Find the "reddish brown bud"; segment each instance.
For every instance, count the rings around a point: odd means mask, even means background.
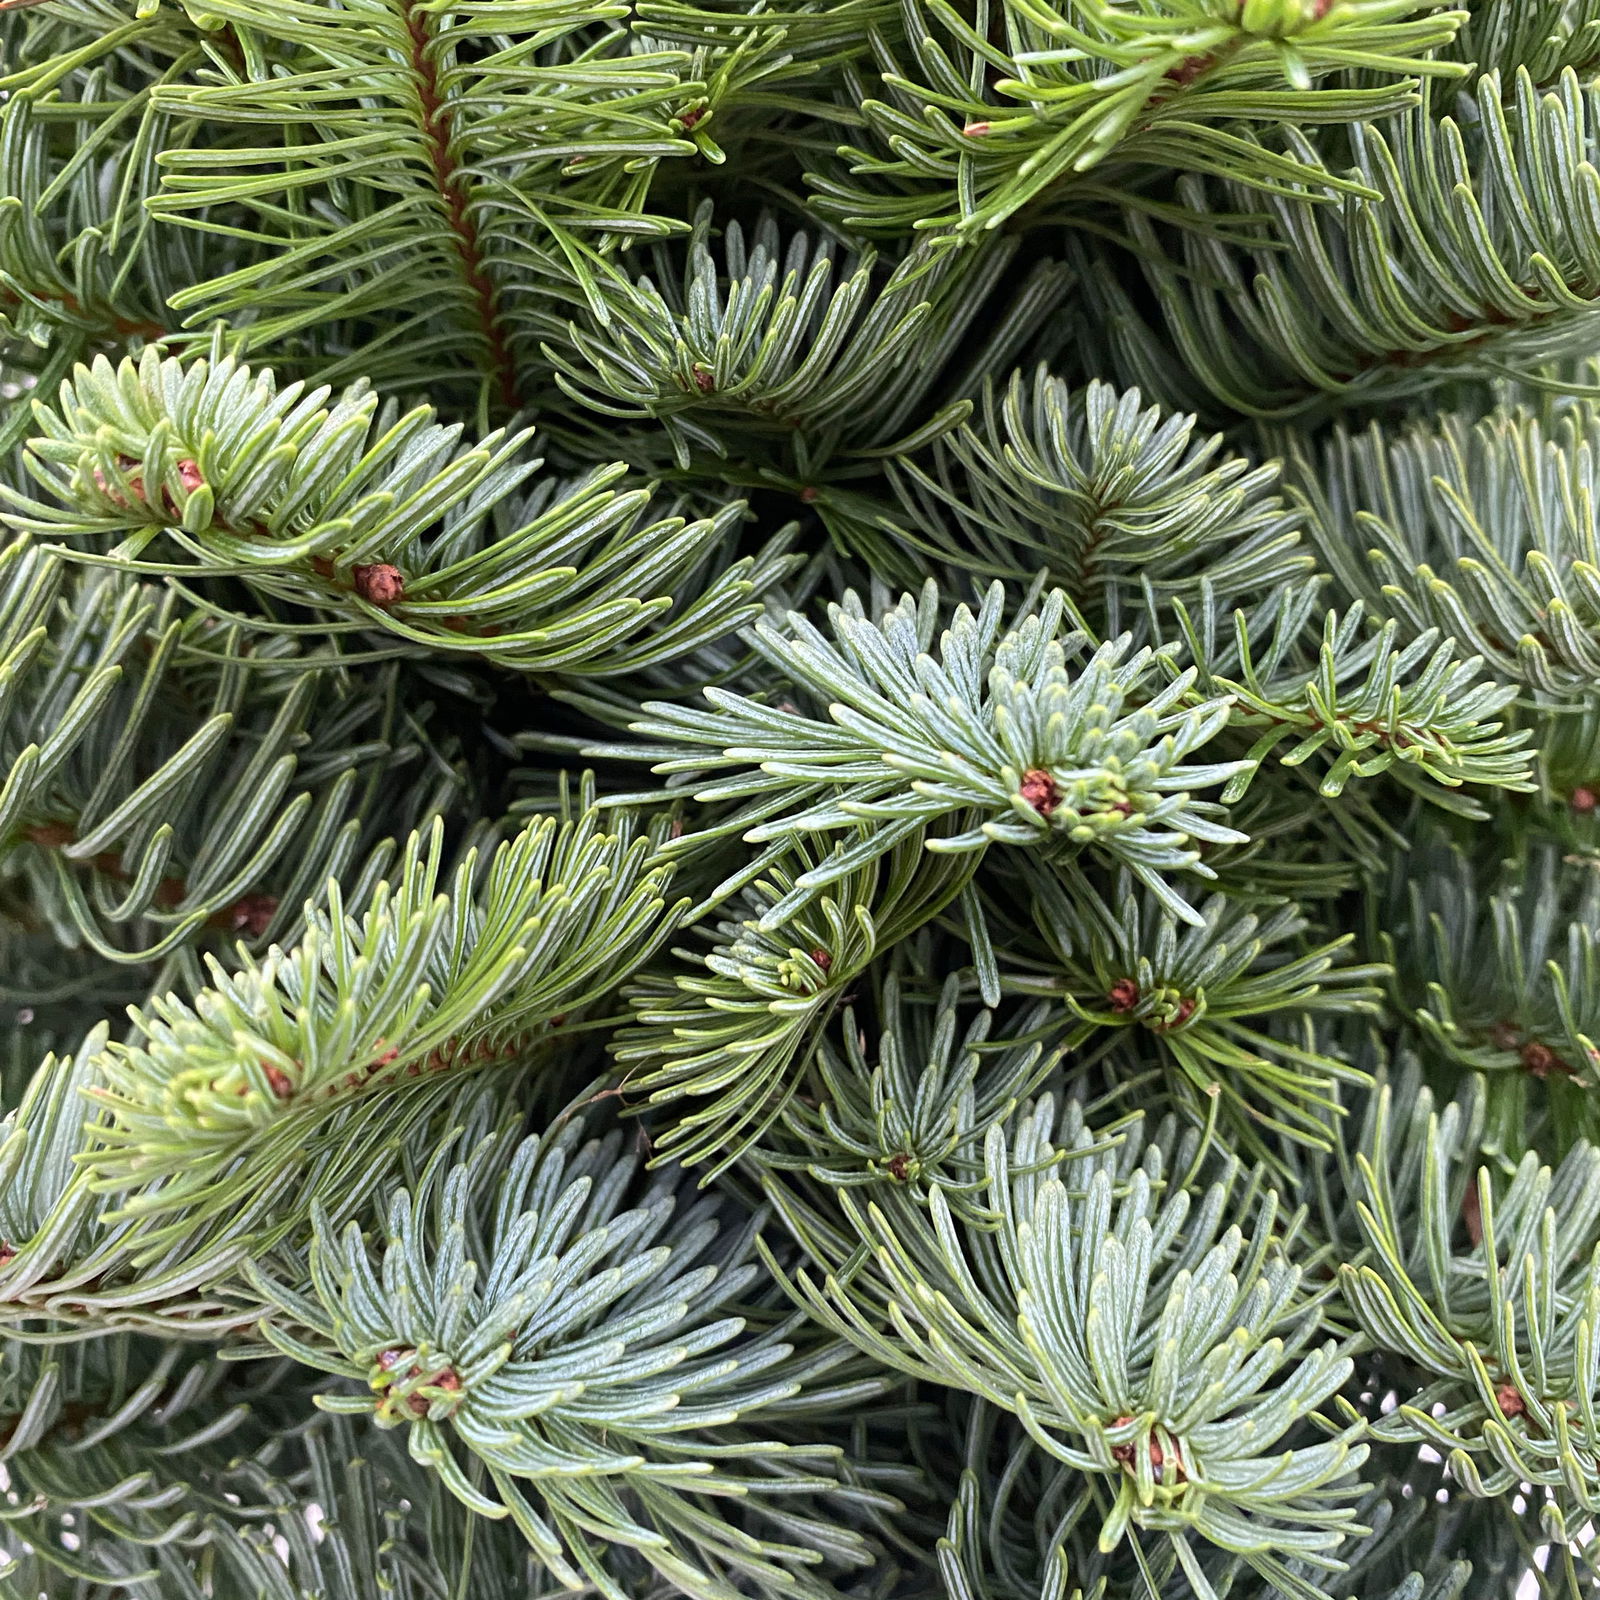
[[[1208,54],[1189,58],[1168,70],[1166,77],[1178,87],[1187,87],[1216,64],[1216,56]]]
[[[262,1062],[264,1075],[273,1094],[280,1099],[288,1099],[294,1094],[294,1084],[289,1075],[276,1065]]]
[[[398,604],[404,599],[404,577],[398,568],[385,563],[355,566],[352,570],[352,580],[354,591],[359,597],[378,607],[386,609]]]
[[[831,953],[820,947],[810,950],[810,958],[825,973],[832,967],[833,959]]]
[[[178,461],[177,470],[180,483],[186,493],[192,494],[204,485],[204,479],[197,462],[192,459],[186,458]]]
[[[115,505],[126,509],[130,503],[120,488],[109,481],[98,466],[93,473],[95,484],[98,490]],[[145,497],[142,475],[137,474],[128,479],[129,490],[141,503]],[[125,474],[138,464],[133,458],[119,455],[116,462],[118,470]]]
[[[1163,1032],[1176,1030],[1187,1023],[1196,1009],[1197,1003],[1194,998],[1185,996],[1180,999],[1171,1018],[1155,1025],[1155,1031]]]
[[[685,131],[691,131],[706,115],[708,108],[702,104],[690,108],[681,114],[678,120]]]
[[[1508,1419],[1523,1415],[1527,1410],[1525,1399],[1514,1385],[1508,1381],[1500,1384],[1496,1390],[1496,1401],[1502,1415]]]
[[[691,369],[693,381],[698,390],[705,395],[712,392],[715,386],[715,381],[712,371],[697,362]]]
[[[1050,816],[1060,801],[1060,789],[1051,774],[1045,770],[1035,768],[1024,773],[1019,792],[1022,799],[1041,815]]]
[[[1112,1009],[1119,1013],[1127,1013],[1136,1007],[1141,997],[1140,987],[1136,981],[1128,976],[1117,980],[1111,987],[1108,993],[1108,1000]]]
[[[17,1251],[9,1242],[0,1240],[0,1267],[3,1267],[16,1257]]]
[[[1147,1457],[1156,1481],[1164,1481],[1168,1475],[1174,1483],[1184,1483],[1186,1475],[1182,1455],[1175,1439],[1170,1463],[1171,1471],[1164,1476],[1164,1469],[1168,1467],[1168,1456],[1159,1438],[1152,1432],[1147,1441]],[[1131,1474],[1135,1474],[1136,1447],[1133,1442],[1112,1446],[1111,1455]],[[1112,1426],[1121,1426],[1132,1419],[1121,1416]]]
[[[1542,1080],[1548,1078],[1552,1071],[1570,1074],[1571,1069],[1554,1051],[1540,1041],[1530,1040],[1521,1048],[1520,1057],[1524,1069],[1532,1076]]]
[[[233,932],[245,934],[249,938],[259,938],[271,924],[279,903],[276,897],[264,894],[256,894],[243,897],[228,908],[224,914],[228,925]]]
[[[1571,791],[1570,804],[1573,811],[1583,815],[1593,812],[1600,801],[1594,790],[1586,786],[1580,786]]]
[[[906,1181],[909,1175],[911,1160],[910,1154],[901,1152],[893,1155],[886,1164],[889,1173],[894,1180],[901,1182]]]
[[[458,1393],[462,1387],[460,1379],[453,1369],[445,1368],[424,1381],[428,1387],[444,1390],[448,1393]],[[405,1397],[405,1406],[415,1418],[427,1417],[432,1401],[418,1390]]]
[[[818,500],[819,490],[815,485],[807,485],[800,490],[798,497],[803,503],[811,504]]]

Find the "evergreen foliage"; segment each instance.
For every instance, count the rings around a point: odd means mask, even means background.
[[[63,1600],[1585,1600],[1600,1588],[1600,8],[1594,0],[29,0],[0,4],[0,1598]]]

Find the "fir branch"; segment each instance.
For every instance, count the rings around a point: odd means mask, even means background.
[[[1500,719],[1516,698],[1515,688],[1479,681],[1485,671],[1480,657],[1460,658],[1455,641],[1428,627],[1398,646],[1405,630],[1394,618],[1372,627],[1359,600],[1346,613],[1320,611],[1322,582],[1283,583],[1255,607],[1233,612],[1231,642],[1224,637],[1214,600],[1192,616],[1180,600],[1175,608],[1190,654],[1200,667],[1200,691],[1227,694],[1235,701],[1230,724],[1255,736],[1245,767],[1223,792],[1224,801],[1236,801],[1287,739],[1296,741],[1278,760],[1291,769],[1319,757],[1328,765],[1317,786],[1324,797],[1337,798],[1351,780],[1386,775],[1451,810],[1478,815],[1471,802],[1440,794],[1468,783],[1519,792],[1532,790],[1528,729],[1509,730]]]
[[[175,118],[200,118],[222,131],[193,150],[169,152],[155,214],[170,225],[243,236],[261,249],[256,263],[203,280],[173,297],[192,325],[207,326],[218,316],[237,319],[250,352],[310,347],[326,367],[343,320],[378,315],[387,323],[385,387],[411,387],[444,370],[473,372],[480,426],[496,411],[517,410],[525,374],[508,297],[522,285],[577,298],[555,229],[657,230],[670,224],[639,216],[647,187],[629,167],[695,152],[695,145],[669,128],[670,104],[695,96],[682,51],[635,51],[624,29],[597,27],[624,15],[621,6],[533,2],[445,14],[413,0],[394,6],[367,0],[337,17],[306,13],[283,0],[222,0],[209,11],[252,35],[262,55],[245,69],[164,89],[157,102]]]
[[[1134,390],[1121,393],[1097,381],[1077,393],[1041,366],[1029,381],[1018,371],[1003,388],[985,386],[977,419],[939,436],[923,456],[892,456],[886,464],[897,506],[876,518],[889,539],[866,527],[856,532],[849,517],[829,518],[878,570],[920,571],[929,559],[978,578],[1026,585],[1039,575],[1117,630],[1123,608],[1147,587],[1161,598],[1198,596],[1199,574],[1219,593],[1251,592],[1285,581],[1310,564],[1297,549],[1296,516],[1271,492],[1277,469],[1232,456],[1217,460],[1222,440],[1196,438],[1194,417],[1165,416]],[[817,503],[826,517],[831,505],[825,493]]]
[[[875,453],[914,429],[919,440],[935,435],[965,413],[965,394],[1020,353],[1036,322],[1059,304],[1066,282],[1063,270],[1047,261],[1036,264],[1009,317],[988,331],[979,357],[956,363],[970,322],[1014,259],[1013,245],[997,243],[961,263],[915,254],[885,279],[871,251],[843,260],[827,239],[814,249],[804,234],[785,242],[773,218],[765,216],[751,232],[730,224],[719,261],[711,248],[713,212],[703,205],[685,248],[657,246],[648,277],[602,276],[586,324],[573,323],[544,348],[564,391],[590,410],[615,418],[652,418],[664,426],[682,468],[696,449],[727,457],[735,429],[741,450],[749,450],[765,435],[792,439],[792,456],[776,466],[815,481],[836,453]],[[934,392],[948,397],[930,412]]]
[[[214,565],[279,567],[319,556],[353,562],[417,539],[437,518],[476,495],[490,504],[509,493],[532,469],[513,460],[527,434],[492,433],[476,449],[455,455],[462,427],[438,425],[426,406],[400,416],[359,383],[333,399],[331,389],[295,383],[279,390],[270,371],[255,372],[226,358],[185,363],[152,350],[115,368],[102,357],[63,385],[56,405],[37,408],[42,435],[30,444],[27,461],[36,479],[63,504],[60,510],[9,494],[18,511],[9,519],[18,529],[64,537],[127,532],[125,554],[135,558],[162,532],[204,540]]]
[[[875,41],[886,97],[860,99],[877,147],[846,147],[847,173],[817,175],[818,209],[854,228],[897,233],[919,228],[972,238],[1060,195],[1104,162],[1145,163],[1186,171],[1219,172],[1270,191],[1309,177],[1330,187],[1354,186],[1316,170],[1303,154],[1283,155],[1224,127],[1240,120],[1301,124],[1379,116],[1407,105],[1416,74],[1459,75],[1461,66],[1431,57],[1455,32],[1463,17],[1401,0],[1321,5],[1311,0],[1252,0],[1242,5],[1204,0],[1164,0],[1134,7],[1094,0],[1059,8],[1048,0],[986,0],[968,14],[940,0],[907,6],[904,43],[880,35]],[[1316,80],[1357,67],[1367,69],[1374,87],[1316,86]]]
[[[662,1155],[690,1165],[717,1156],[706,1182],[747,1151],[790,1106],[801,1085],[801,1067],[826,1023],[881,954],[927,923],[960,894],[972,875],[971,855],[926,853],[921,830],[874,854],[790,911],[779,912],[818,865],[818,851],[786,843],[734,904],[745,916],[713,925],[709,953],[684,948],[673,952],[691,971],[643,977],[632,994],[632,1024],[618,1033],[614,1048],[629,1092],[645,1096],[651,1104],[677,1104],[674,1120],[656,1139]]]
[[[1243,838],[1219,821],[1216,803],[1193,800],[1189,791],[1227,781],[1244,763],[1188,763],[1226,722],[1226,699],[1185,702],[1194,674],[1178,674],[1163,689],[1145,689],[1157,663],[1150,650],[1131,652],[1126,638],[1100,647],[1074,675],[1067,664],[1086,650],[1085,635],[1068,627],[1068,601],[1058,590],[1007,628],[1005,589],[992,585],[977,613],[958,606],[933,655],[938,594],[931,584],[874,622],[854,593],[828,611],[833,640],[795,613],[782,630],[764,621],[750,631],[754,648],[792,683],[804,706],[770,705],[720,689],[706,690],[711,714],[655,703],[635,731],[672,742],[641,751],[703,801],[746,800],[746,804],[702,835],[686,835],[675,848],[688,849],[702,838],[741,830],[756,843],[795,833],[856,832],[819,867],[805,873],[764,918],[771,927],[828,885],[938,819],[951,818],[959,831],[928,841],[930,850],[983,852],[993,842],[1070,855],[1088,845],[1125,864],[1184,919],[1195,916],[1165,880],[1169,873],[1209,874],[1194,844]],[[736,775],[708,785],[705,776],[731,767]]]
[[[1558,858],[1548,841],[1530,841],[1511,871],[1501,879],[1437,836],[1418,840],[1410,870],[1396,874],[1385,941],[1402,977],[1401,994],[1430,1043],[1458,1067],[1490,1076],[1495,1128],[1489,1143],[1517,1148],[1528,1135],[1528,1108],[1542,1100],[1561,1110],[1553,1131],[1560,1149],[1596,1130],[1587,1090],[1600,1063],[1600,957],[1594,934],[1600,884],[1593,872]]]
[[[706,571],[743,511],[737,503],[692,524],[677,516],[643,522],[649,491],[616,489],[624,467],[602,467],[570,486],[541,485],[519,503],[511,500],[541,463],[518,458],[530,434],[492,433],[472,449],[457,451],[462,426],[439,424],[428,406],[400,415],[360,383],[334,398],[328,388],[277,387],[270,371],[255,373],[231,361],[164,361],[152,350],[138,362],[78,369],[54,409],[39,408],[43,434],[30,445],[29,469],[61,504],[50,506],[10,492],[13,527],[47,537],[87,540],[124,535],[105,560],[124,570],[150,574],[239,576],[265,597],[343,617],[342,627],[378,628],[411,647],[482,656],[521,670],[586,674],[630,671],[715,638],[755,612],[749,601],[758,564],[749,558]],[[145,557],[158,540],[177,556],[165,561]],[[218,610],[249,626],[249,612]]]
[[[206,1576],[218,1595],[259,1600],[298,1600],[310,1594],[321,1600],[415,1600],[449,1594],[458,1574],[470,1573],[474,1600],[509,1600],[535,1592],[539,1579],[532,1556],[515,1530],[477,1518],[453,1499],[428,1506],[431,1485],[427,1471],[385,1440],[338,1417],[322,1417],[296,1428],[270,1459],[240,1462],[227,1480],[240,1506],[213,1511],[204,1521]],[[207,1600],[193,1569],[181,1560],[168,1559],[148,1588],[132,1587],[129,1600]],[[415,1549],[407,1535],[406,1506],[426,1506],[427,1550]],[[315,1528],[299,1510],[303,1496],[321,1509]]]
[[[274,1309],[260,1331],[286,1354],[362,1385],[369,1393],[322,1395],[326,1409],[374,1416],[380,1427],[407,1427],[409,1451],[474,1512],[513,1519],[552,1576],[571,1589],[590,1581],[609,1600],[628,1600],[607,1570],[607,1545],[628,1547],[695,1600],[730,1600],[751,1585],[759,1593],[829,1594],[807,1572],[848,1542],[781,1509],[786,1496],[829,1488],[829,1452],[791,1447],[735,1426],[866,1398],[879,1384],[826,1378],[844,1359],[838,1348],[795,1349],[792,1324],[741,1309],[754,1280],[748,1228],[726,1236],[713,1201],[683,1204],[666,1176],[639,1192],[619,1134],[583,1143],[583,1123],[573,1120],[554,1138],[528,1141],[496,1160],[480,1149],[455,1166],[434,1162],[415,1192],[396,1190],[386,1208],[389,1243],[375,1253],[356,1223],[338,1235],[318,1216],[302,1288],[259,1270],[251,1277]],[[782,1542],[757,1544],[715,1517],[716,1500],[727,1495],[780,1498],[771,1515]],[[483,1463],[496,1497],[475,1488],[461,1455]],[[491,1183],[494,1223],[481,1231],[474,1203]]]
[[[314,1130],[365,1096],[401,1097],[411,1080],[468,1073],[521,1057],[580,1009],[604,997],[666,938],[677,911],[664,900],[667,870],[651,863],[652,843],[621,817],[617,833],[600,833],[593,811],[566,820],[539,818],[483,862],[470,850],[440,894],[444,858],[442,829],[408,840],[393,882],[377,885],[360,915],[331,884],[326,912],[307,908],[306,932],[296,947],[242,960],[232,972],[209,959],[210,987],[191,1002],[171,993],[136,1011],[133,1040],[108,1044],[96,1058],[94,1096],[110,1113],[100,1148],[88,1157],[101,1190],[125,1190],[120,1215],[165,1219],[180,1229],[187,1214],[222,1214],[299,1168]],[[164,1234],[147,1228],[142,1236],[153,1250]]]
[[[173,592],[164,595],[107,573],[71,573],[19,539],[0,552],[6,682],[0,693],[0,757],[7,778],[0,802],[0,856],[11,879],[26,884],[105,959],[143,963],[218,931],[258,940],[291,927],[296,900],[319,893],[327,875],[368,866],[383,847],[380,766],[387,763],[392,792],[418,802],[427,793],[393,781],[419,753],[403,741],[393,678],[353,693],[333,654],[305,655],[282,640],[246,663],[236,632],[182,611]]]
[[[120,1579],[154,1567],[156,1550],[165,1545],[196,1546],[202,1539],[201,1517],[208,1500],[223,1503],[224,1472],[239,1455],[266,1450],[265,1428],[250,1410],[259,1389],[210,1355],[121,1336],[50,1347],[7,1340],[0,1347],[0,1458],[15,1496],[0,1537],[7,1543],[24,1541],[40,1559],[51,1592],[74,1581],[115,1591]]]
[[[940,1577],[951,1600],[1028,1600],[1043,1594],[1058,1600],[1123,1600],[1154,1590],[1170,1600],[1199,1600],[1214,1593],[1235,1600],[1281,1600],[1284,1595],[1302,1596],[1324,1576],[1302,1560],[1290,1561],[1284,1579],[1258,1578],[1240,1557],[1209,1551],[1192,1583],[1170,1552],[1144,1551],[1142,1566],[1124,1551],[1104,1552],[1095,1538],[1093,1497],[1081,1478],[1042,1452],[1021,1427],[981,1400],[974,1402],[962,1439],[965,1465],[939,1550]],[[1394,1475],[1397,1492],[1371,1491],[1358,1503],[1357,1516],[1373,1531],[1351,1536],[1339,1550],[1344,1566],[1333,1592],[1378,1600],[1513,1600],[1522,1552],[1498,1506],[1438,1498],[1445,1486],[1440,1469],[1415,1461]]]
[[[1542,94],[1524,69],[1506,86],[1490,73],[1462,103],[1459,121],[1426,102],[1400,119],[1352,128],[1353,168],[1363,190],[1327,204],[1311,183],[1265,198],[1268,223],[1253,251],[1227,247],[1205,227],[1206,215],[1245,204],[1242,186],[1211,189],[1195,179],[1179,185],[1190,226],[1169,250],[1148,218],[1130,213],[1128,227],[1161,308],[1159,333],[1140,334],[1141,316],[1113,273],[1095,274],[1088,284],[1102,314],[1118,326],[1117,343],[1132,378],[1154,395],[1182,405],[1191,384],[1230,412],[1282,420],[1323,415],[1336,408],[1404,400],[1452,380],[1535,374],[1546,363],[1592,348],[1600,289],[1600,232],[1588,197],[1594,188],[1595,91],[1568,70],[1553,91]],[[1321,164],[1310,143],[1291,130],[1290,137],[1308,165]],[[1180,392],[1171,393],[1172,347],[1181,356]]]
[[[1600,411],[1582,402],[1563,405],[1546,422],[1527,409],[1499,408],[1480,420],[1452,413],[1397,429],[1338,430],[1317,460],[1302,448],[1292,452],[1295,487],[1312,510],[1312,532],[1320,555],[1347,591],[1369,597],[1415,637],[1429,629],[1443,629],[1483,656],[1499,676],[1561,702],[1581,702],[1600,680],[1600,548],[1586,507],[1595,492],[1595,449],[1600,437]]]
[[[1186,925],[1124,872],[1104,899],[1092,885],[1050,872],[1032,884],[1032,912],[1046,951],[1036,955],[1021,938],[1006,937],[1009,988],[1062,1000],[1077,1020],[1062,1043],[1071,1052],[1137,1028],[1141,1055],[1154,1050],[1190,1113],[1204,1126],[1222,1120],[1231,1147],[1269,1156],[1264,1132],[1325,1146],[1336,1134],[1340,1109],[1334,1085],[1366,1083],[1366,1074],[1318,1045],[1311,1024],[1321,1013],[1374,1014],[1383,992],[1373,982],[1388,975],[1386,966],[1345,964],[1352,935],[1308,947],[1309,921],[1295,904],[1266,900],[1244,905],[1221,894],[1207,895],[1194,909],[1199,921]]]
[[[911,1194],[930,1184],[942,1188],[958,1216],[969,1201],[976,1208],[982,1179],[982,1140],[987,1129],[1003,1122],[1058,1069],[1064,1048],[1044,1042],[1059,1035],[1059,1016],[1049,1005],[1035,1004],[1002,1017],[985,1007],[963,1020],[962,973],[950,973],[934,1000],[929,979],[938,968],[928,949],[904,945],[872,994],[845,1008],[837,1028],[822,1032],[809,1058],[805,1083],[750,1155],[763,1171],[803,1174],[823,1186],[844,1188],[906,1186]]]
[[[1042,1171],[1053,1151],[1045,1114],[1022,1119],[1011,1146],[999,1127],[986,1140],[988,1194],[999,1232],[981,1232],[959,1224],[936,1189],[925,1214],[899,1209],[894,1223],[844,1190],[839,1202],[855,1235],[843,1257],[801,1222],[801,1240],[826,1277],[794,1279],[794,1293],[828,1326],[894,1368],[971,1391],[1017,1414],[1042,1451],[1098,1482],[1103,1492],[1100,1546],[1111,1550],[1127,1539],[1167,1544],[1193,1582],[1196,1543],[1235,1551],[1263,1576],[1303,1596],[1320,1590],[1289,1578],[1284,1559],[1294,1556],[1335,1571],[1327,1557],[1353,1522],[1351,1475],[1367,1454],[1347,1431],[1326,1442],[1266,1453],[1343,1382],[1351,1367],[1331,1343],[1313,1346],[1319,1319],[1300,1286],[1298,1269],[1272,1253],[1273,1207],[1269,1198],[1250,1235],[1221,1225],[1226,1189],[1209,1190],[1191,1215],[1187,1190],[1161,1199],[1159,1153],[1138,1162],[1134,1146],[1099,1154],[1082,1132]]]
[[[1372,1429],[1378,1438],[1425,1441],[1449,1457],[1453,1477],[1472,1495],[1493,1495],[1527,1482],[1552,1487],[1564,1515],[1592,1513],[1600,1489],[1594,1464],[1596,1358],[1593,1330],[1600,1307],[1600,1152],[1579,1143],[1553,1172],[1530,1151],[1498,1185],[1487,1166],[1473,1171],[1472,1127],[1455,1104],[1436,1111],[1430,1095],[1420,1092],[1403,1122],[1391,1116],[1387,1089],[1383,1091],[1358,1165],[1362,1181],[1356,1211],[1371,1254],[1366,1265],[1343,1267],[1340,1282],[1350,1310],[1373,1342],[1402,1353],[1435,1380]],[[1475,1197],[1475,1227],[1464,1222],[1462,1200],[1469,1187]]]

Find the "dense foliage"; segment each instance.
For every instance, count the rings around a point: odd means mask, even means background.
[[[1600,0],[706,0],[0,0],[0,1593],[18,1600],[1431,1600],[1567,1600],[1600,1593]]]

